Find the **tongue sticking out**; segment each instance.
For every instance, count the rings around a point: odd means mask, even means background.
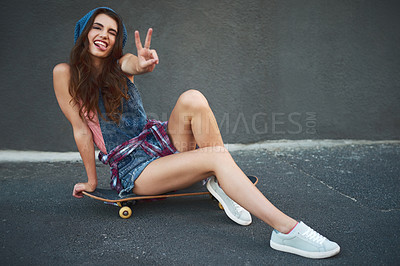
[[[100,50],[105,51],[107,47],[101,43],[100,42],[96,42],[98,43],[95,43],[95,46],[100,49]]]

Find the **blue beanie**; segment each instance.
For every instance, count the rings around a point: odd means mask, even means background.
[[[110,8],[106,7],[99,7],[94,9],[89,12],[76,23],[74,35],[74,44],[82,33],[87,23],[90,19],[96,10],[101,8],[110,10],[111,11],[115,13],[117,13],[115,11]],[[127,39],[127,31],[124,24],[123,25],[123,47],[125,46]]]

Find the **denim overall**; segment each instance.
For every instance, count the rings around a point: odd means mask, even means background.
[[[104,120],[103,116],[107,118],[101,92],[99,98],[99,108],[103,117],[99,117],[99,121],[105,145],[108,153],[120,145],[140,135],[144,130],[149,121],[144,110],[141,97],[139,92],[135,85],[127,77],[127,81],[129,100],[123,100],[123,111],[118,124],[110,120]],[[120,196],[124,193],[130,193],[134,186],[134,183],[144,169],[150,162],[163,156],[177,152],[170,142],[167,134],[165,133],[164,139],[157,138],[151,133],[146,133],[145,140],[147,144],[161,150],[165,147],[166,140],[169,144],[168,148],[170,152],[164,153],[159,155],[155,154],[150,154],[144,150],[142,146],[138,146],[127,156],[118,162],[118,170],[119,180],[122,186],[122,190],[120,192]],[[156,121],[162,128],[163,132],[167,132],[167,122]]]

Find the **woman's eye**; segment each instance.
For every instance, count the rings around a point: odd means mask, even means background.
[[[101,30],[99,29],[101,28],[97,26],[93,26],[93,29]]]
[[[118,35],[114,32],[110,32],[111,35],[115,36]]]

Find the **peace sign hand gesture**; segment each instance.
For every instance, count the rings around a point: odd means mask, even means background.
[[[150,46],[153,29],[149,27],[145,41],[144,47],[142,46],[140,38],[139,33],[136,29],[135,34],[135,42],[137,50],[138,58],[138,65],[141,70],[142,73],[148,72],[152,72],[154,70],[155,66],[155,65],[159,63],[158,55],[154,49],[150,49]]]

